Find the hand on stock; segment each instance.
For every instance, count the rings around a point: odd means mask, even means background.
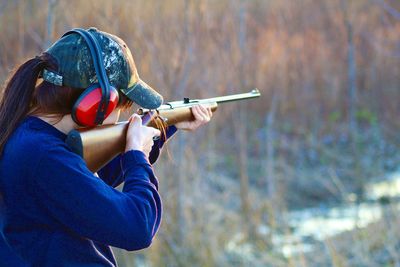
[[[148,157],[154,143],[154,137],[160,136],[160,130],[150,127],[142,125],[142,120],[140,116],[136,114],[132,115],[129,120],[129,125],[126,138],[126,143],[125,152],[132,150],[137,150],[141,151]]]

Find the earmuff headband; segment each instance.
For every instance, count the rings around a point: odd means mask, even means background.
[[[88,47],[91,54],[94,66],[98,81],[100,85],[102,92],[101,102],[100,102],[96,116],[96,124],[100,124],[104,121],[106,112],[108,107],[108,100],[110,96],[110,86],[103,63],[103,57],[101,52],[101,48],[95,37],[88,31],[84,30],[85,29],[76,28],[64,34],[63,37],[70,34],[75,33],[79,34],[85,41]]]

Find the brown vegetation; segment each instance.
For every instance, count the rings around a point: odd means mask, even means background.
[[[400,6],[397,0],[331,0],[319,1],[307,0],[245,1],[235,0],[169,1],[41,0],[14,1],[0,0],[0,83],[4,82],[11,69],[21,62],[38,54],[70,28],[93,26],[120,36],[132,50],[141,78],[159,90],[167,100],[206,97],[242,92],[258,86],[263,96],[259,99],[239,105],[235,104],[222,107],[208,127],[194,134],[178,133],[155,167],[159,177],[165,210],[162,226],[151,248],[146,251],[131,254],[116,250],[121,266],[131,266],[145,261],[154,266],[267,266],[305,266],[313,260],[308,258],[298,259],[297,264],[272,251],[269,238],[258,234],[258,225],[267,224],[272,230],[281,228],[280,213],[286,210],[330,201],[343,202],[352,191],[362,200],[366,180],[396,169],[400,161],[398,130],[400,126],[399,114],[400,106]],[[253,261],[226,251],[227,244],[236,233],[243,233],[243,243],[249,242],[256,250]],[[345,253],[336,260],[328,257],[332,266],[345,266]],[[363,257],[353,253],[350,257]],[[393,256],[389,262],[398,261]]]

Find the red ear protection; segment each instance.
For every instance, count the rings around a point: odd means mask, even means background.
[[[71,113],[73,120],[77,123],[82,126],[94,126],[98,125],[97,120],[97,112],[101,103],[102,95],[102,91],[99,83],[95,83],[89,87],[81,94],[77,100],[74,105]],[[109,103],[104,115],[105,119],[117,106],[119,100],[119,96],[117,91],[114,87],[110,86],[110,92],[108,102]]]
[[[85,41],[88,47],[93,60],[93,64],[98,82],[91,85],[82,93],[74,105],[72,111],[71,116],[76,123],[82,126],[92,126],[101,125],[106,118],[116,107],[118,103],[118,92],[109,82],[103,62],[102,48],[90,30],[87,31],[79,28],[70,31],[63,35],[64,36],[75,33],[80,35]]]

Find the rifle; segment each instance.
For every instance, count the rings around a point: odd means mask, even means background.
[[[126,136],[129,123],[128,120],[111,125],[106,125],[89,128],[80,128],[69,132],[66,141],[71,150],[82,157],[85,161],[88,167],[93,173],[100,169],[120,153],[124,152],[126,143]],[[160,129],[164,129],[168,126],[173,125],[179,122],[195,120],[191,110],[194,105],[201,104],[211,108],[212,112],[217,111],[218,104],[260,97],[260,93],[258,89],[254,89],[247,93],[224,96],[206,99],[196,99],[192,100],[185,97],[183,101],[176,101],[167,103],[162,105],[156,110],[140,109],[136,112],[142,116],[142,121],[144,125]]]

